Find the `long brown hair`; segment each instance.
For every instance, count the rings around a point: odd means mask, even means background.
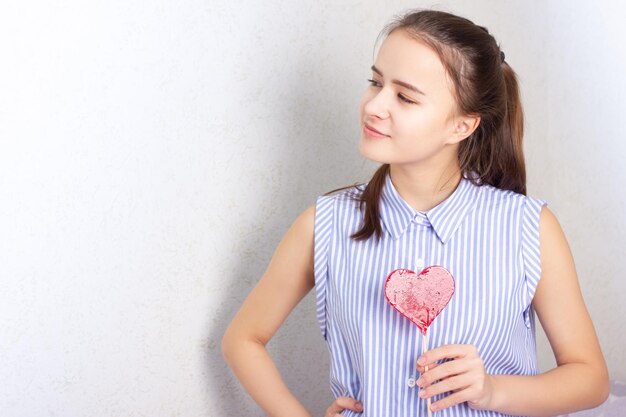
[[[387,35],[396,30],[403,30],[414,38],[431,47],[438,55],[454,85],[453,93],[460,114],[480,115],[480,123],[471,135],[459,143],[458,160],[462,175],[478,186],[488,184],[500,189],[514,191],[526,196],[526,175],[522,144],[523,134],[523,115],[516,74],[506,62],[496,41],[486,28],[475,24],[470,20],[447,12],[425,9],[413,9],[387,23],[379,35]],[[363,227],[350,237],[356,240],[366,240],[375,233],[379,240],[382,235],[379,213],[379,200],[390,164],[382,164],[359,195],[360,209],[365,205]],[[325,195],[356,186],[357,184],[328,191]]]

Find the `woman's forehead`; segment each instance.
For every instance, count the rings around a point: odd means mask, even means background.
[[[397,30],[389,34],[380,47],[376,61],[375,67],[381,71],[385,79],[398,79],[407,83],[418,86],[426,95],[440,93],[443,88],[447,90],[448,82],[445,69],[437,53],[425,43],[410,36],[406,31]]]

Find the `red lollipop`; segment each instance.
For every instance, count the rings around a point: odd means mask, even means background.
[[[409,269],[396,269],[389,274],[384,285],[386,299],[391,306],[419,327],[423,336],[422,343],[422,352],[427,352],[426,332],[431,323],[440,313],[449,302],[455,290],[455,284],[454,279],[448,270],[439,266],[431,266],[424,269],[419,275]],[[430,396],[427,400],[428,417],[432,416]],[[428,366],[425,366],[425,372],[428,372]]]
[[[419,275],[409,269],[396,269],[388,275],[385,284],[385,296],[391,306],[418,326],[424,335],[432,322],[449,302],[455,290],[455,283],[453,277],[447,269],[439,266],[431,266],[424,269]]]

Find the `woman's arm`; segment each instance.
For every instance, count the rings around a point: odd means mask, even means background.
[[[242,385],[268,416],[275,417],[310,417],[311,415],[289,390],[265,347],[274,334],[301,299],[314,287],[313,264],[314,226],[315,204],[304,211],[295,221],[278,246],[266,271],[258,283],[248,296],[228,327],[222,339],[222,350],[224,358]]]
[[[495,375],[491,377],[493,384],[492,404],[489,408],[500,412],[517,415],[551,416],[598,406],[607,399],[610,389],[608,372],[595,331],[580,290],[574,262],[568,243],[556,218],[548,208],[544,207],[541,212],[540,221],[540,253],[542,274],[537,287],[533,301],[533,305],[555,355],[557,367],[549,371],[533,376]]]

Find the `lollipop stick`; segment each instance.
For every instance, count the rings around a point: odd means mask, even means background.
[[[426,333],[424,333],[424,337],[422,339],[422,348],[423,352],[422,355],[427,352],[428,348],[427,347],[426,337]],[[427,398],[427,403],[428,417],[432,417],[431,404],[431,397]],[[425,372],[428,372],[428,366],[425,366]]]

